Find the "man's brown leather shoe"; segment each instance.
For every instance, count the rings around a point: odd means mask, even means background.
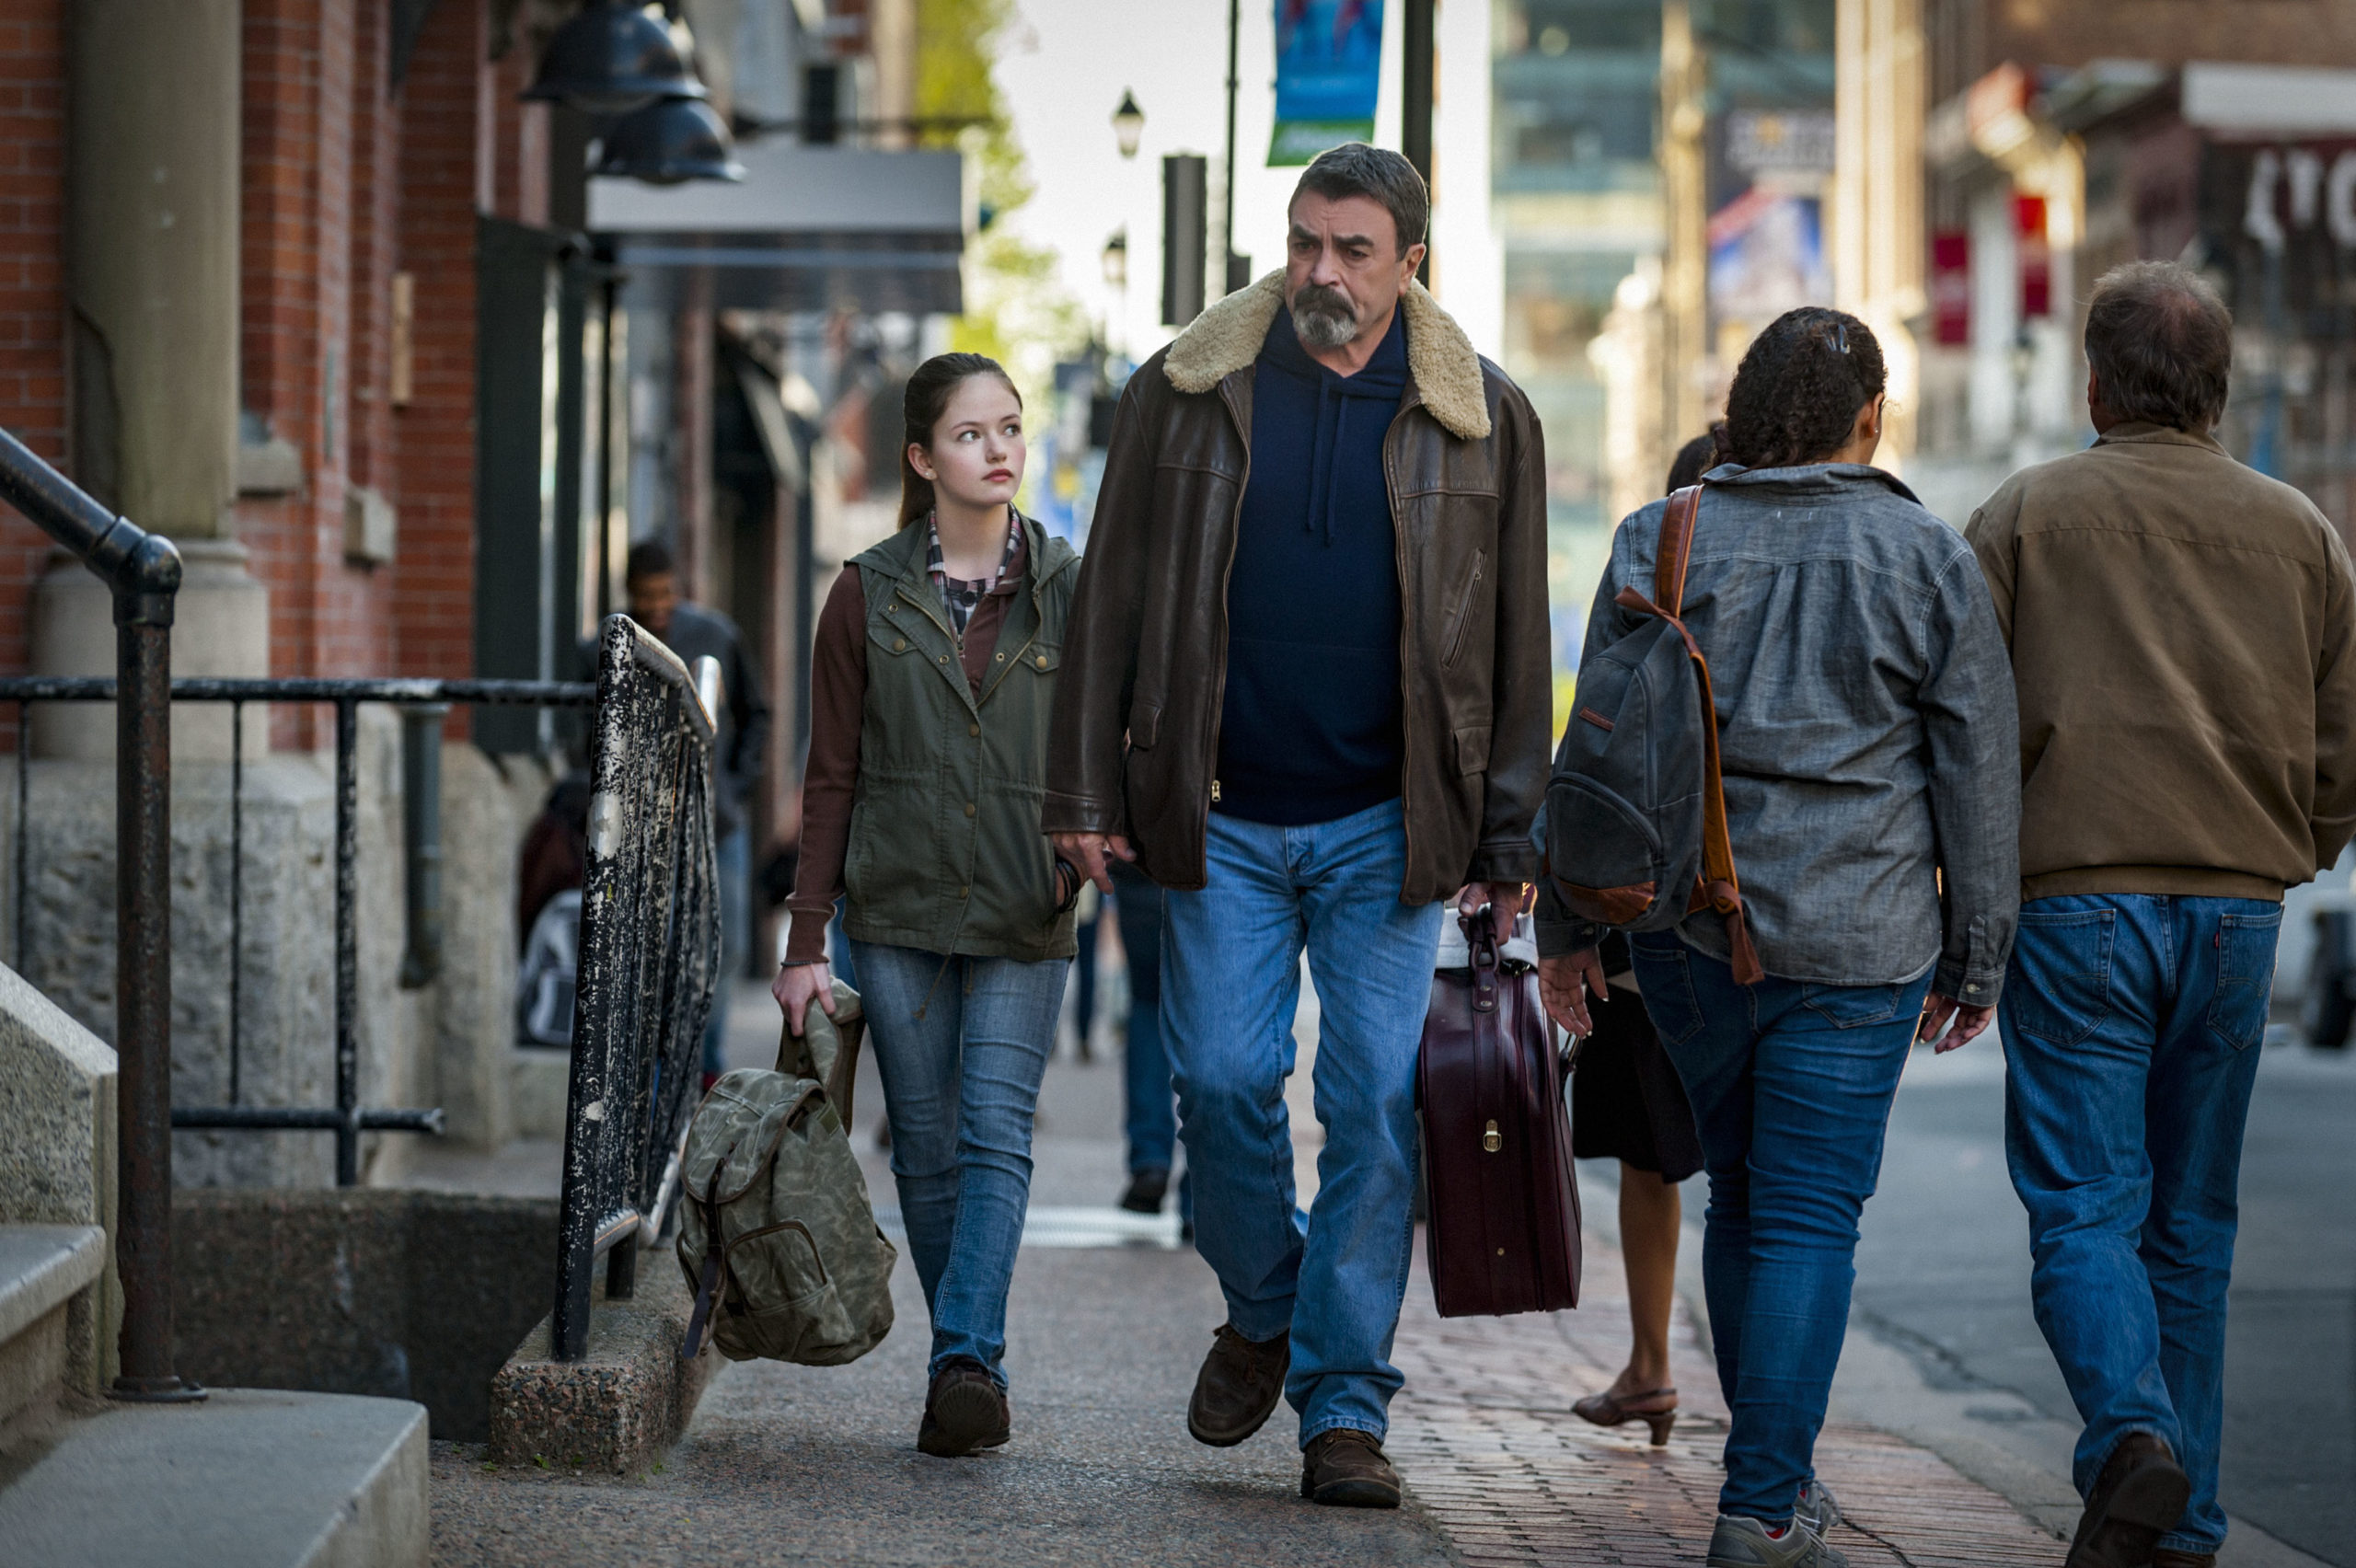
[[[1201,1367],[1188,1410],[1188,1430],[1196,1440],[1208,1446],[1228,1447],[1242,1443],[1259,1430],[1280,1401],[1289,1364],[1289,1332],[1265,1342],[1251,1342],[1225,1323],[1217,1332],[1215,1343]]]
[[[2213,1552],[2194,1553],[2175,1549],[2154,1549],[2152,1559],[2152,1568],[2216,1568],[2217,1557]]]
[[[2151,1568],[2158,1539],[2176,1526],[2189,1500],[2189,1482],[2165,1441],[2152,1433],[2131,1432],[2119,1441],[2102,1470],[2089,1497],[2066,1561],[2065,1568]]]
[[[1382,1452],[1379,1440],[1369,1434],[1355,1429],[1337,1427],[1317,1435],[1305,1449],[1301,1494],[1316,1504],[1330,1505],[1392,1509],[1400,1505],[1402,1488],[1400,1478]]]

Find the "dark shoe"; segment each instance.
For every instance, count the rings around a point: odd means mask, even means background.
[[[1263,1343],[1251,1342],[1224,1323],[1217,1332],[1214,1346],[1203,1363],[1188,1410],[1188,1431],[1197,1441],[1215,1447],[1241,1444],[1259,1430],[1280,1401],[1289,1364],[1289,1332]]]
[[[1384,1456],[1378,1438],[1358,1429],[1336,1428],[1317,1435],[1305,1449],[1301,1495],[1318,1505],[1373,1508],[1395,1508],[1400,1505],[1402,1487],[1399,1475]]]
[[[2154,1434],[2133,1431],[2121,1439],[2104,1466],[2088,1498],[2064,1568],[2146,1568],[2154,1562],[2157,1539],[2177,1525],[2189,1501],[2189,1482],[2165,1442]]]
[[[918,1449],[929,1456],[947,1458],[962,1457],[1006,1443],[1011,1436],[1011,1412],[1007,1396],[978,1361],[962,1356],[949,1360],[932,1378],[918,1441]]]
[[[2153,1568],[2216,1568],[2218,1559],[2214,1552],[2191,1552],[2175,1549],[2159,1548],[2154,1550],[2151,1561]]]
[[[1170,1171],[1167,1167],[1145,1167],[1132,1173],[1128,1187],[1119,1201],[1119,1208],[1132,1212],[1157,1216],[1161,1212],[1168,1190]]]
[[[1573,1413],[1595,1425],[1611,1427],[1634,1420],[1646,1424],[1653,1447],[1665,1447],[1674,1426],[1678,1406],[1676,1389],[1664,1388],[1620,1398],[1606,1391],[1577,1401],[1572,1407]]]

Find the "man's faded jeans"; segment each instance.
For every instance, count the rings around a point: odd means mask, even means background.
[[[907,1244],[932,1320],[931,1373],[953,1356],[969,1356],[986,1366],[1002,1388],[1006,1302],[1027,1209],[1036,1102],[1069,969],[1068,961],[1026,962],[964,956],[853,940],[851,944],[892,1133],[891,1159]]]
[[[1703,1252],[1705,1292],[1721,1388],[1732,1414],[1719,1512],[1778,1526],[1792,1516],[1800,1487],[1812,1477],[1812,1457],[1848,1323],[1860,1214],[1877,1180],[1888,1115],[1931,977],[1890,985],[1840,986],[1769,977],[1751,986],[1738,985],[1728,965],[1663,932],[1629,940],[1645,1006],[1690,1095],[1710,1181]]]
[[[1385,1434],[1388,1402],[1403,1379],[1389,1360],[1411,1256],[1418,1142],[1414,1076],[1444,906],[1401,904],[1406,849],[1402,804],[1397,800],[1326,824],[1280,828],[1213,813],[1207,831],[1207,886],[1165,895],[1161,1015],[1193,1186],[1197,1249],[1219,1278],[1231,1324],[1248,1341],[1292,1334],[1286,1395],[1300,1416],[1300,1444],[1335,1427]],[[1284,1086],[1294,1066],[1293,1028],[1304,944],[1321,1009],[1312,1101],[1327,1137],[1318,1159],[1319,1191],[1306,1216],[1298,1208]]]
[[[2160,1545],[2197,1554],[2216,1551],[2227,1530],[2217,1496],[2227,1293],[2237,1220],[2237,1178],[2245,1127],[2267,1016],[2282,906],[2267,901],[2109,894],[2044,898],[2025,904],[1999,1017],[2007,1061],[2006,1148],[2014,1184],[2029,1214],[2035,1314],[2086,1425],[2076,1448],[2073,1476],[2083,1496],[2121,1437],[2137,1430],[2168,1442],[2192,1483],[2187,1512]]]

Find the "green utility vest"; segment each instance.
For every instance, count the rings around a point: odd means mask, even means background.
[[[1069,547],[1025,518],[1026,579],[1010,608],[978,697],[968,683],[940,593],[928,572],[929,531],[913,524],[856,558],[867,605],[866,683],[859,772],[844,871],[847,932],[856,940],[931,951],[1034,962],[1070,958],[1076,950],[1072,917],[1058,912],[1052,847],[1041,831],[1050,711],[1079,559]]]

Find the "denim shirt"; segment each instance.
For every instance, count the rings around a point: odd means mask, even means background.
[[[1769,974],[1806,982],[1858,986],[1909,982],[1936,965],[1933,989],[1970,1005],[1993,1004],[2001,987],[2018,909],[2019,739],[2012,673],[1985,581],[1969,545],[1892,477],[1870,467],[1840,464],[1750,471],[1729,464],[1712,471],[1695,519],[1683,617],[1710,663],[1732,847],[1751,934]],[[1612,602],[1624,586],[1652,594],[1652,568],[1665,502],[1655,502],[1623,522],[1587,628],[1586,658],[1634,630],[1642,617]],[[1579,951],[1601,934],[1541,889],[1541,949],[1551,954]],[[1722,917],[1705,908],[1678,928],[1686,943],[1720,960],[1729,957]]]

